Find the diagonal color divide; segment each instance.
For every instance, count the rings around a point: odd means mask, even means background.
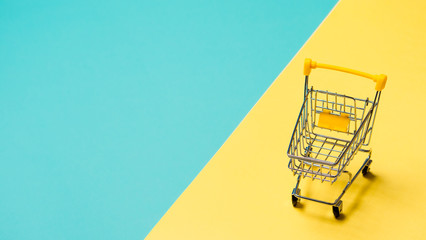
[[[426,133],[423,122],[426,115],[426,85],[423,78],[425,66],[426,18],[423,11],[426,7],[425,2],[376,1],[342,0],[270,87],[221,148],[153,229],[146,239],[292,239],[327,239],[331,237],[338,239],[394,239],[398,238],[419,239],[426,234],[424,217],[426,213],[423,170],[426,166],[426,161],[421,151],[426,143],[423,137]],[[310,202],[303,202],[301,208],[291,207],[290,194],[296,180],[287,168],[287,158],[285,153],[302,100],[303,81],[302,68],[305,56],[319,61],[353,68],[376,74],[383,73],[388,74],[388,84],[383,92],[372,140],[373,155],[372,174],[367,178],[358,178],[344,198],[343,218],[335,221],[330,207]],[[374,85],[366,80],[319,69],[311,75],[311,82],[316,86],[358,96],[373,93]],[[333,185],[305,181],[304,194],[333,199],[333,193],[344,183],[337,183]],[[362,155],[351,163],[352,170],[358,168]]]

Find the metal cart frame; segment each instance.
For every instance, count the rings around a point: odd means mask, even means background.
[[[369,145],[382,90],[384,89],[387,79],[386,75],[374,75],[342,67],[314,62],[310,59],[306,59],[304,67],[305,82],[304,91],[304,100],[292,135],[287,154],[290,159],[288,167],[297,177],[297,183],[292,192],[292,203],[295,207],[301,199],[308,200],[332,206],[333,214],[337,218],[341,215],[343,205],[342,197],[361,172],[365,176],[369,171],[372,161],[371,157],[372,149],[366,149]],[[368,78],[376,82],[376,93],[373,101],[330,92],[329,91],[315,90],[312,86],[309,90],[309,77],[311,69],[321,68],[345,72]],[[301,179],[306,177],[323,182],[334,183],[344,172],[349,178],[347,184],[334,202],[329,202],[301,195],[299,186]],[[361,165],[358,171],[353,175],[345,169],[359,151],[368,153],[368,157]]]

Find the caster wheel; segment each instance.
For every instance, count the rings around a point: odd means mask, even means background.
[[[364,176],[366,176],[370,171],[370,166],[372,162],[372,160],[369,160],[369,161],[364,167],[362,170],[363,177]]]
[[[300,202],[300,198],[296,197],[295,194],[299,195],[300,193],[300,189],[293,189],[293,192],[291,197],[292,201],[293,208],[294,207],[296,207],[298,202]]]
[[[343,204],[341,200],[337,203],[337,205],[332,207],[332,210],[334,215],[336,219],[339,218],[340,214],[341,215]]]
[[[292,203],[293,207],[296,207],[298,202],[299,202],[299,198],[298,198],[293,195],[292,196]]]

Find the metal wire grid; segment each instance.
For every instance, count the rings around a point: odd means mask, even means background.
[[[350,120],[350,125],[347,133],[353,135],[360,125],[363,119],[364,119],[365,111],[368,105],[374,103],[368,99],[363,99],[355,98],[348,96],[336,93],[326,91],[318,90],[311,89],[309,96],[310,96],[311,114],[311,121],[313,124],[313,128],[318,127],[316,119],[319,117],[319,113],[323,112],[325,110],[329,110],[333,114],[338,115],[347,114]]]
[[[350,162],[353,157],[360,148],[362,144],[366,145],[365,142],[369,132],[371,137],[372,123],[370,127],[370,121],[375,105],[367,99],[360,99],[326,91],[316,90],[311,89],[307,94],[296,125],[289,148],[288,154],[290,158],[289,167],[295,174],[310,178],[333,183]],[[316,120],[318,116],[323,110],[329,110],[333,114],[348,114],[350,121],[349,133],[347,133],[351,138],[347,139],[319,134],[312,131],[317,127]],[[365,115],[369,103],[371,107]],[[334,132],[330,131],[331,135]]]

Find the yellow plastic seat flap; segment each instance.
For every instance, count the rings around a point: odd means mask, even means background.
[[[320,113],[319,118],[318,125],[319,127],[328,129],[341,132],[348,132],[350,122],[349,115],[347,114],[336,115],[332,114],[330,110],[324,110]]]

